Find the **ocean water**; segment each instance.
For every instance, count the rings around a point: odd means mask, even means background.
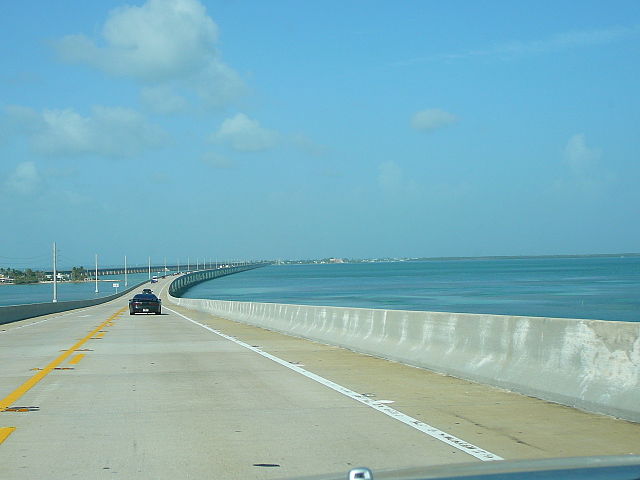
[[[186,291],[184,297],[312,305],[343,306],[351,307],[513,315],[629,321],[640,321],[640,257],[582,257],[570,258],[474,259],[406,262],[269,266],[199,284]]]

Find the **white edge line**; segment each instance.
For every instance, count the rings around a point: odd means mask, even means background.
[[[357,393],[349,389],[261,350],[196,321],[174,310],[168,308],[166,309],[197,325],[217,335],[235,343],[298,373],[359,402],[366,405],[434,438],[458,449],[483,461],[490,461],[505,460],[501,457],[485,450],[407,415],[386,405]]]
[[[4,331],[0,331],[0,334],[5,334],[15,330],[32,326],[36,325],[70,315],[83,312],[87,310],[92,307],[85,308],[64,313],[62,315],[58,315],[32,323],[11,328]],[[0,327],[6,325],[10,325],[15,322],[11,322],[4,324],[0,325]],[[27,320],[29,319],[24,319]]]

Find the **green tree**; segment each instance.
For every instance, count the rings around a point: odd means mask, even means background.
[[[34,272],[32,269],[28,268],[23,272],[15,270],[15,277],[14,283],[19,284],[28,284],[35,283],[39,282],[37,272]]]
[[[71,280],[74,281],[81,281],[85,279],[87,275],[84,266],[79,266],[81,267],[73,267],[72,269],[71,276]]]

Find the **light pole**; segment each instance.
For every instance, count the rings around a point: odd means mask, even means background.
[[[148,258],[148,276],[149,278],[147,279],[151,280],[151,266],[150,255]]]
[[[98,284],[98,254],[95,254],[95,292],[96,294],[99,293]]]
[[[53,303],[57,303],[57,257],[56,242],[53,242],[53,299]]]
[[[128,285],[127,272],[127,257],[125,254],[124,259],[124,266],[125,284],[125,289]]]

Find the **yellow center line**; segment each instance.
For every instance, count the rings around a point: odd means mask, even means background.
[[[4,442],[9,435],[14,431],[16,430],[16,427],[0,427],[0,444]]]
[[[104,332],[96,334],[94,338],[102,338],[105,334],[107,332]]]
[[[78,363],[85,355],[86,354],[76,354],[69,362],[69,364],[74,365]]]
[[[122,308],[97,327],[73,346],[50,363],[38,373],[25,382],[19,387],[6,397],[0,401],[0,412],[3,411],[14,403],[23,395],[57,367],[92,337],[117,315],[123,312],[126,308]]]

